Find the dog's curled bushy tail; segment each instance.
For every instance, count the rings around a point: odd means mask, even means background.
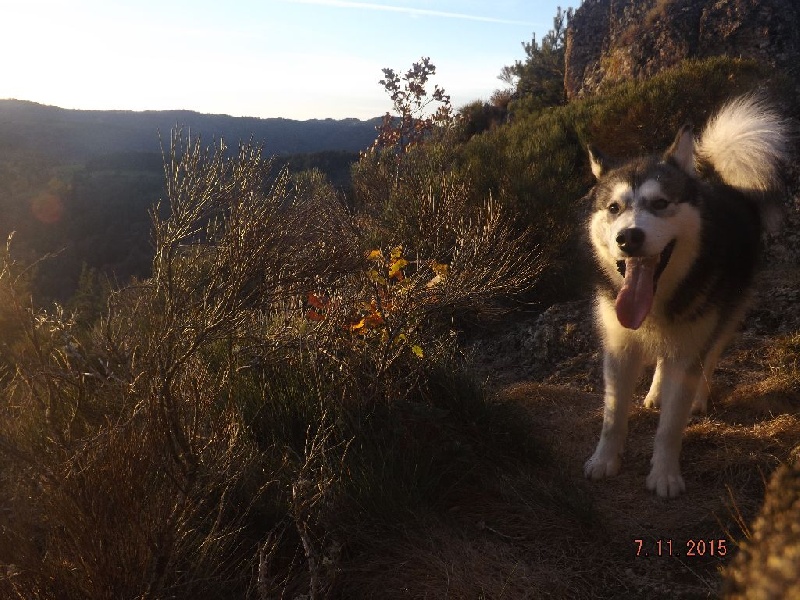
[[[782,164],[789,160],[792,132],[792,128],[787,120],[759,94],[748,94],[729,101],[710,119],[701,135],[696,148],[696,156],[699,163],[708,163],[724,182],[761,203],[763,216],[768,229],[775,229],[780,219],[780,211],[771,199],[783,186],[780,170]]]

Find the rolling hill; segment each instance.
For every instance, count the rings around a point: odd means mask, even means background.
[[[89,268],[120,281],[149,275],[151,258],[149,209],[163,197],[163,168],[162,145],[168,150],[171,131],[177,128],[193,139],[200,137],[206,146],[221,138],[234,150],[241,141],[263,147],[264,156],[276,156],[276,168],[286,164],[292,172],[313,168],[321,170],[332,184],[343,190],[349,185],[350,165],[374,141],[379,120],[333,119],[302,121],[207,115],[189,111],[91,111],[66,109],[17,100],[0,100],[0,238],[14,232],[15,253],[32,262],[45,255],[58,254],[57,259],[43,262],[37,272],[37,293],[64,300],[74,293],[82,268]]]
[[[280,155],[329,151],[359,151],[369,146],[375,138],[375,128],[380,122],[379,118],[366,121],[355,119],[334,120],[330,119],[301,121],[279,118],[257,118],[202,114],[190,111],[99,111],[71,110],[19,100],[0,100],[0,158],[9,153],[33,153],[58,162],[79,163],[98,156],[119,153],[145,153],[160,152],[159,134],[167,139],[171,130],[177,127],[210,141],[222,137],[231,146],[250,139],[263,146],[267,155]]]

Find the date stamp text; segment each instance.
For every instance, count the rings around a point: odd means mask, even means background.
[[[726,539],[690,539],[683,542],[667,539],[648,540],[634,539],[635,556],[641,557],[725,557],[728,553],[728,544]]]

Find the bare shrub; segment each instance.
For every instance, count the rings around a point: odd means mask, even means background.
[[[382,148],[401,154],[423,142],[438,130],[449,127],[452,123],[452,108],[449,96],[437,84],[429,96],[426,86],[430,77],[436,73],[436,68],[427,57],[423,57],[401,76],[390,68],[383,68],[384,78],[380,83],[392,100],[395,114],[386,113],[381,124],[378,128],[378,136],[373,146],[372,151]],[[431,104],[436,107],[435,111],[431,111]]]
[[[253,146],[242,146],[236,156],[228,158],[222,145],[210,151],[175,135],[166,161],[168,217],[153,211],[155,252],[153,278],[111,294],[108,315],[87,335],[62,311],[37,310],[25,303],[15,285],[14,265],[7,259],[0,280],[5,295],[15,300],[4,305],[4,319],[15,324],[19,339],[6,358],[11,373],[2,407],[4,419],[0,434],[4,480],[8,481],[2,504],[10,507],[9,527],[3,529],[1,589],[11,597],[107,598],[128,597],[155,598],[177,594],[213,598],[243,594],[249,587],[260,536],[253,528],[253,511],[292,491],[259,453],[240,411],[236,392],[242,370],[251,367],[242,349],[268,346],[270,314],[302,309],[295,300],[327,277],[336,278],[361,260],[347,216],[336,199],[323,193],[320,181],[295,183],[284,173],[275,181],[268,181],[269,164]]]
[[[407,397],[426,398],[432,373],[456,352],[451,333],[454,312],[491,309],[495,297],[516,292],[533,282],[542,264],[521,253],[522,239],[493,202],[469,209],[466,190],[444,180],[396,214],[391,238],[356,226],[331,187],[317,174],[270,177],[270,165],[251,144],[231,155],[222,143],[211,149],[176,134],[165,157],[166,205],[152,209],[154,252],[153,277],[110,293],[105,314],[88,329],[61,308],[36,309],[26,294],[22,270],[4,253],[0,273],[0,328],[8,334],[1,350],[0,455],[0,594],[12,598],[240,598],[306,594],[319,599],[334,589],[342,546],[336,523],[348,501],[348,478],[360,461],[350,458],[353,447],[381,446],[390,418],[374,420],[377,408],[390,415],[393,403]]]

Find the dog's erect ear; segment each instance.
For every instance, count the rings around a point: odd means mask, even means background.
[[[608,171],[608,161],[607,157],[598,151],[592,144],[587,145],[587,150],[589,157],[592,171],[595,177],[599,179],[602,175]]]
[[[688,174],[694,176],[696,172],[694,150],[694,138],[693,129],[690,124],[686,124],[681,128],[669,149],[664,153],[663,160],[666,162],[671,162]]]

